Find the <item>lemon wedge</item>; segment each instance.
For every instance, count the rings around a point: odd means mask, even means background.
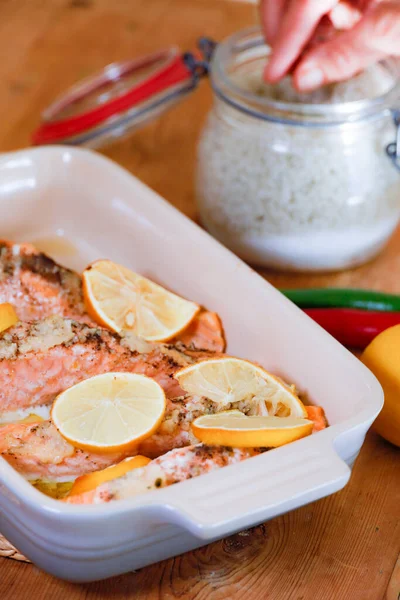
[[[89,266],[83,273],[83,286],[85,303],[89,314],[98,323],[116,332],[129,331],[148,341],[168,341],[177,335],[189,325],[200,309],[199,305],[184,299],[170,292],[146,278],[139,275],[128,269],[109,260],[100,260]]]
[[[108,481],[118,478],[135,469],[146,466],[152,460],[141,455],[136,456],[127,458],[115,465],[113,465],[104,469],[80,476],[75,481],[69,493],[69,496],[83,494],[96,488],[100,485]]]
[[[0,333],[6,330],[16,324],[19,320],[14,308],[10,303],[2,303],[0,306]]]
[[[196,438],[207,445],[217,445],[244,448],[267,447],[278,447],[312,434],[313,422],[303,418],[289,417],[247,416],[232,410],[233,414],[228,414],[232,411],[226,411],[217,414],[198,417],[191,425],[192,431]]]
[[[296,417],[307,418],[307,413],[305,407],[292,388],[287,385],[278,378],[260,367],[248,361],[229,357],[223,357],[199,362],[179,370],[174,376],[178,381],[180,386],[188,393],[195,396],[203,396],[217,403],[221,409],[226,408],[235,403],[243,403],[240,408],[247,408],[254,407],[256,414],[267,416],[286,417]]]
[[[54,401],[51,412],[51,419],[61,435],[76,447],[99,453],[126,451],[153,434],[161,423],[165,410],[166,401],[164,391],[157,382],[143,375],[128,373],[106,373],[81,382],[61,393]]]

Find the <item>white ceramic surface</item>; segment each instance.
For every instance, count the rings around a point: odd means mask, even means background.
[[[0,237],[23,242],[62,234],[77,247],[79,253],[54,256],[70,267],[79,269],[94,258],[109,257],[128,266],[219,313],[226,329],[229,353],[256,360],[308,394],[311,401],[325,408],[331,427],[317,434],[234,466],[126,501],[92,507],[64,505],[45,496],[31,486],[1,458],[0,463],[0,531],[39,567],[61,578],[76,581],[90,581],[132,570],[196,547],[268,519],[337,491],[348,482],[351,466],[360,449],[366,432],[382,406],[383,396],[379,383],[362,364],[245,264],[131,175],[107,159],[88,151],[59,147],[49,147],[13,153],[0,158]]]

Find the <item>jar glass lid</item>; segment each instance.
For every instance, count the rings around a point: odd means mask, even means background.
[[[215,44],[205,39],[198,42],[202,54],[181,53],[177,48],[171,48],[137,59],[109,65],[98,73],[76,84],[44,111],[41,124],[32,136],[33,144],[38,145],[59,143],[92,147],[101,146],[125,135],[167,110],[195,88],[200,77],[208,72],[208,62]]]

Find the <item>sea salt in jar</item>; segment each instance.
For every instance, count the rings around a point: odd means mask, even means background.
[[[310,95],[297,95],[288,79],[275,87],[262,83],[262,72],[268,57],[268,49],[260,32],[255,29],[237,33],[217,47],[211,65],[211,80],[214,93],[214,107],[207,120],[199,141],[196,192],[201,221],[210,233],[246,260],[255,264],[287,270],[336,270],[361,264],[376,255],[383,247],[398,223],[400,204],[400,175],[396,161],[396,114],[392,107],[400,106],[400,89],[397,64],[378,64],[350,81],[325,88]]]

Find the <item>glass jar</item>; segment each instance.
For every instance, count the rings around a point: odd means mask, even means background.
[[[199,141],[196,192],[201,221],[210,233],[244,259],[254,264],[287,270],[310,271],[337,270],[358,265],[372,258],[381,250],[398,223],[400,203],[400,176],[395,143],[397,114],[392,107],[400,105],[400,89],[397,63],[388,63],[378,65],[379,77],[374,79],[375,96],[342,102],[317,104],[278,100],[257,90],[268,55],[268,49],[259,30],[253,29],[235,34],[217,47],[211,63],[211,79],[214,95],[214,106],[208,117]]]

